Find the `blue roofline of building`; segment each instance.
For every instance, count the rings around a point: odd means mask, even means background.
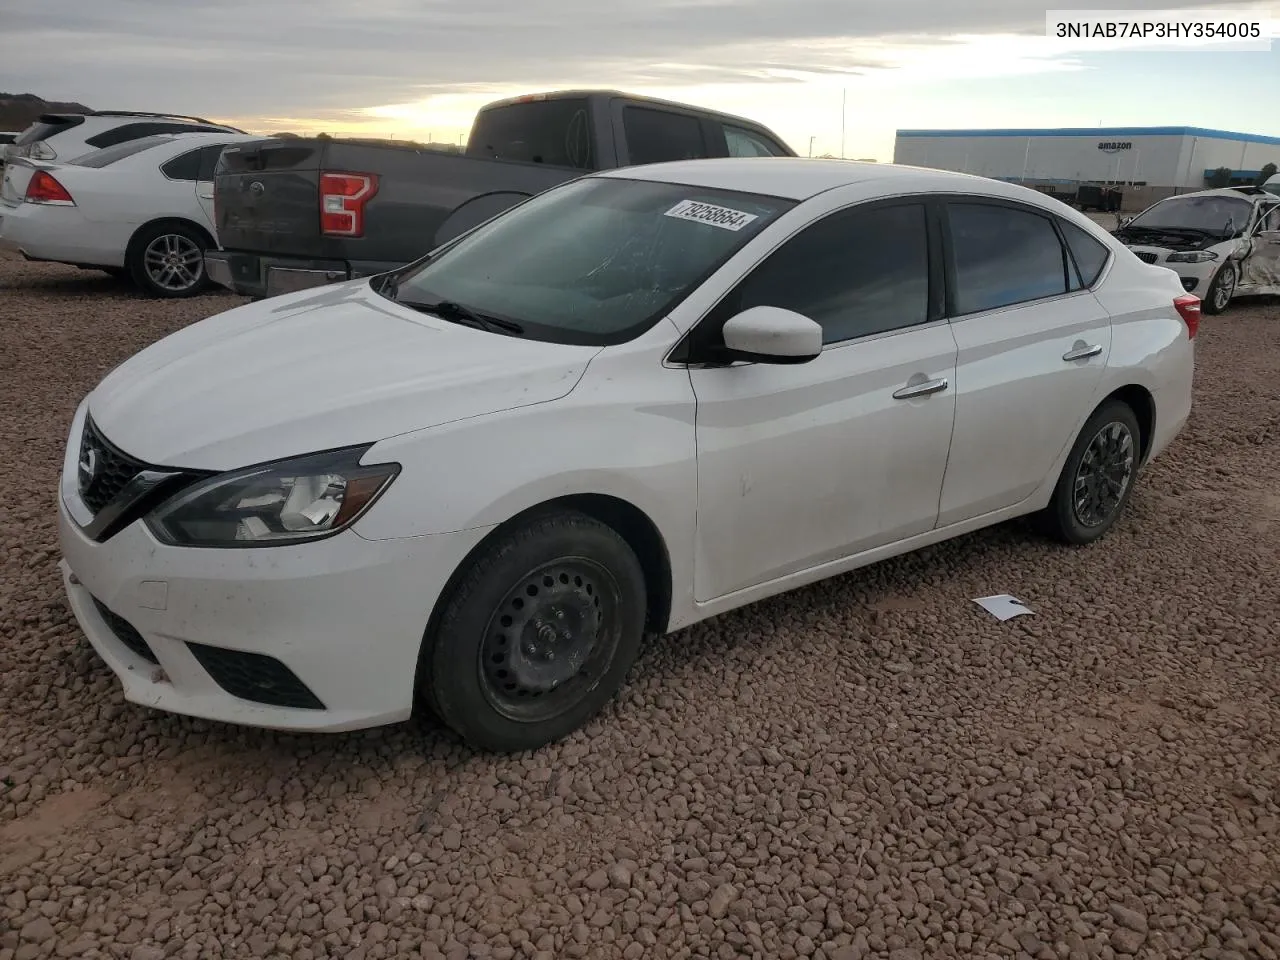
[[[1154,136],[1181,136],[1246,142],[1280,146],[1280,137],[1235,132],[1195,127],[1157,126],[1144,127],[1034,128],[983,129],[901,129],[896,132],[898,138],[980,137],[1097,137],[1107,139],[1119,137]]]

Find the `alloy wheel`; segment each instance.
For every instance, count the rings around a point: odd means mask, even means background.
[[[1223,273],[1218,282],[1213,297],[1215,309],[1220,312],[1226,309],[1233,295],[1236,281],[1235,273],[1229,264],[1223,267]]]
[[[190,238],[181,234],[162,234],[151,241],[143,252],[143,263],[147,276],[157,287],[175,294],[189,290],[201,281],[204,271],[203,252],[198,244]]]

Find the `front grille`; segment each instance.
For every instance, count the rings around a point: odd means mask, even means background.
[[[80,450],[78,471],[79,491],[84,502],[95,515],[115,499],[132,478],[147,468],[147,465],[123,453],[108,442],[88,417],[86,417]]]
[[[1152,264],[1156,263],[1158,259],[1158,255],[1154,252],[1142,251],[1135,251],[1136,256],[1145,263]]]
[[[324,705],[306,685],[282,662],[268,655],[232,650],[188,641],[188,646],[194,656],[220,687],[228,693],[242,699],[266,705],[300,709],[325,709]]]
[[[105,541],[187,486],[213,475],[210,471],[178,470],[153,466],[128,455],[110,443],[89,417],[85,418],[77,465],[79,494],[94,518],[83,526],[86,535],[99,542]]]
[[[112,632],[131,652],[155,665],[159,665],[158,659],[137,629],[125,619],[111,611],[97,598],[93,598],[93,602],[99,614]]]

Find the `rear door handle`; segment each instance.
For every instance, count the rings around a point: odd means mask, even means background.
[[[1090,358],[1098,355],[1102,353],[1103,349],[1103,345],[1084,345],[1074,348],[1063,355],[1063,360],[1067,362]]]
[[[912,399],[939,392],[948,388],[950,382],[945,378],[940,378],[902,387],[892,394],[895,399]]]

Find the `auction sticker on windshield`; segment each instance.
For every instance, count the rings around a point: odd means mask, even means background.
[[[665,213],[666,216],[703,223],[736,232],[756,219],[757,215],[735,210],[720,206],[692,200],[683,200]]]

